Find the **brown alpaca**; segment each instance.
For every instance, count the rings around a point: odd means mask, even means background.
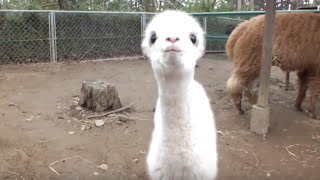
[[[247,29],[250,23],[250,21],[245,21],[241,23],[232,31],[232,32],[229,37],[227,43],[226,41],[226,46],[227,52],[226,50],[227,55],[230,60],[233,60],[234,55],[233,51],[236,43],[239,37],[241,37]],[[257,98],[258,97],[254,95],[252,91],[250,91],[247,89],[245,89],[244,94],[252,104],[256,102]],[[241,99],[239,104],[236,104],[237,109],[241,109]],[[240,112],[243,113],[243,111]]]
[[[303,92],[302,88],[306,86],[305,75],[304,71],[311,71],[316,74],[320,72],[319,68],[320,64],[320,15],[313,13],[282,13],[276,15],[273,44],[273,65],[278,67],[285,72],[298,71],[298,79],[300,79],[300,85],[298,91],[298,95],[295,105],[297,109],[301,109],[301,102],[299,102],[299,96],[302,97]],[[251,20],[239,24],[231,34],[226,45],[227,56],[234,62],[234,69],[227,83],[227,90],[231,95],[240,114],[244,113],[241,107],[242,92],[248,97],[251,104],[255,104],[257,99],[257,95],[254,89],[258,86],[259,75],[261,62],[263,33],[264,29],[264,15],[260,15],[249,19]]]
[[[229,37],[230,40],[226,42],[226,49],[229,49],[229,51],[227,51],[227,55],[232,61],[233,57],[233,50],[236,43],[239,37],[246,31],[248,26],[251,23],[248,21],[244,21],[244,22],[239,24],[237,29],[233,30],[234,32]],[[285,89],[287,92],[289,89],[289,72],[286,72]],[[247,92],[247,91],[243,94],[246,96],[251,96],[251,98],[253,94],[251,92]],[[251,100],[253,104],[255,101],[254,99],[250,98],[247,99]],[[254,97],[255,99],[258,97]]]

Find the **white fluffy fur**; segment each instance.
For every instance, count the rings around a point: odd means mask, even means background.
[[[199,83],[194,80],[194,74],[196,62],[204,53],[205,44],[204,33],[197,21],[186,13],[178,11],[165,11],[155,16],[149,24],[145,32],[145,36],[141,46],[144,53],[150,60],[158,86],[158,97],[154,119],[154,128],[147,158],[147,171],[150,179],[155,180],[212,180],[216,179],[217,173],[217,161],[216,130],[213,110],[212,112],[208,98],[204,89]],[[190,39],[191,32],[197,36],[197,41],[194,45]],[[154,31],[157,36],[157,40],[152,45],[150,38]],[[169,48],[177,48],[181,50],[180,52],[164,52]],[[165,39],[170,38],[180,38],[174,43]]]

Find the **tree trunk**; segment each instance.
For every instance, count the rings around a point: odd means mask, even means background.
[[[286,0],[285,7],[286,10],[290,9],[289,8],[290,0]]]
[[[293,0],[291,8],[291,10],[296,10],[298,6],[298,2],[299,4],[298,0]]]
[[[214,10],[215,9],[216,1],[217,0],[213,0],[212,5],[212,10]]]
[[[241,2],[242,4],[241,0],[238,0],[237,7],[237,11],[241,11]]]
[[[155,11],[159,10],[158,9],[158,4],[157,0],[153,0],[153,3]]]
[[[255,10],[255,5],[254,0],[250,0],[250,10],[253,11]]]
[[[118,109],[122,107],[120,100],[118,96],[118,92],[115,86],[108,83],[104,81],[83,81],[82,83],[82,87],[80,91],[81,92],[80,97],[79,105],[85,107],[94,111],[99,112],[106,110],[113,110]]]
[[[67,0],[58,0],[58,2],[60,10],[68,10],[69,8],[68,7]]]

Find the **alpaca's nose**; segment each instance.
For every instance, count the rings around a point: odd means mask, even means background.
[[[181,40],[177,37],[167,37],[166,40],[170,42],[175,43],[175,42]]]

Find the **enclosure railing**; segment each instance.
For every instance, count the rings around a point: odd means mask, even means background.
[[[112,12],[90,11],[62,11],[28,10],[0,10],[0,64],[16,63],[39,62],[79,61],[86,60],[109,59],[140,57],[142,54],[140,45],[144,30],[149,21],[157,13],[131,12]],[[200,13],[191,14],[197,18],[207,33],[207,39],[206,52],[224,52],[225,43],[233,27],[242,22],[265,12],[261,11],[246,11],[244,12],[222,12]],[[293,11],[278,11],[281,12],[295,12]],[[307,10],[298,10],[300,12]],[[311,11],[315,13],[320,11]]]
[[[199,13],[192,13],[193,16],[197,17],[200,22],[202,22],[203,27],[206,31],[207,44],[206,45],[206,53],[214,52],[212,53],[219,52],[225,52],[225,44],[233,28],[237,26],[240,23],[250,19],[255,16],[264,14],[266,11],[236,11],[232,12],[221,12]],[[303,12],[311,12],[320,13],[320,11],[318,10],[278,10],[277,13]]]

